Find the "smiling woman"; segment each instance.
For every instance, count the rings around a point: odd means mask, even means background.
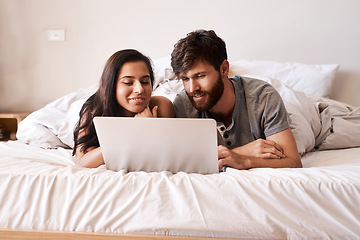
[[[124,115],[130,117],[134,117],[136,113],[141,113],[147,106],[151,98],[152,86],[148,68],[144,61],[138,61],[136,62],[128,62],[123,65],[119,74],[118,81],[116,89],[116,97],[119,104],[121,106],[124,108]],[[149,117],[151,114],[149,111]]]
[[[105,66],[100,81],[99,89],[85,102],[80,111],[80,118],[74,131],[74,138],[75,144],[73,152],[75,156],[75,163],[81,166],[88,167],[97,167],[104,164],[103,157],[92,119],[97,116],[130,117],[174,117],[174,110],[171,101],[164,97],[159,96],[151,97],[154,76],[151,64],[150,59],[137,51],[129,49],[115,52],[108,60]]]

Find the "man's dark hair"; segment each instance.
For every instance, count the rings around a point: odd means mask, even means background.
[[[192,32],[188,33],[186,37],[181,39],[174,45],[174,49],[171,55],[171,65],[175,74],[178,75],[183,72],[187,72],[192,66],[196,60],[201,59],[212,65],[217,71],[220,71],[220,67],[224,60],[227,60],[227,56],[226,45],[224,41],[216,35],[216,33],[212,30],[197,30]]]

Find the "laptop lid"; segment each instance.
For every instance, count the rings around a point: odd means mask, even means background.
[[[218,173],[217,134],[216,121],[212,119],[169,118],[140,118],[118,117],[94,117],[94,124],[102,152],[107,169],[118,171],[122,169],[129,171],[141,171],[152,172],[169,171],[173,173],[181,171],[189,173],[200,173],[205,174],[214,173]]]

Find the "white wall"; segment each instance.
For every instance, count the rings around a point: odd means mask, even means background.
[[[170,54],[175,43],[188,32],[198,28],[213,29],[227,42],[230,61],[243,58],[255,60],[267,60],[289,62],[301,62],[311,64],[340,63],[340,71],[335,82],[332,98],[358,106],[360,105],[360,27],[360,0],[291,0],[183,0],[179,1],[169,0],[0,0],[0,112],[32,111],[65,94],[98,81],[105,62],[112,53],[120,49],[129,48],[136,48],[153,58],[163,57]],[[46,40],[47,29],[66,29],[66,42],[50,42]]]

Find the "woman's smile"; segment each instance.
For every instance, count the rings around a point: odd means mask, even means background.
[[[130,103],[133,103],[137,105],[144,103],[145,99],[144,97],[130,97],[129,100]]]

